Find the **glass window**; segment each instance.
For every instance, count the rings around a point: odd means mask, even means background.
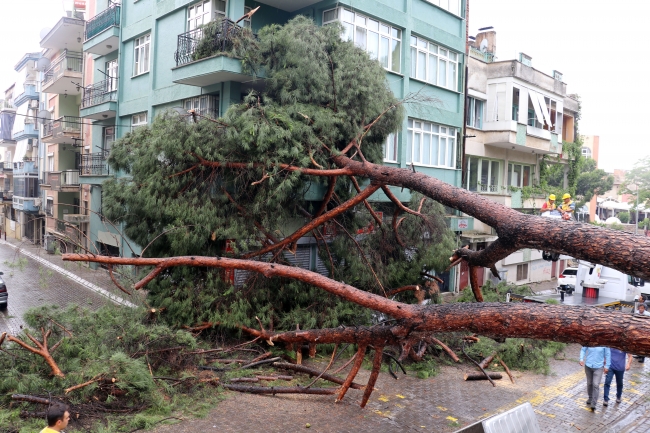
[[[371,59],[378,60],[384,68],[397,72],[401,72],[401,30],[392,27],[386,24],[364,16],[344,8],[326,10],[323,13],[323,23],[326,24],[334,21],[338,19],[342,22],[344,29],[342,39],[354,42],[359,47],[368,52]]]
[[[482,124],[484,105],[484,101],[472,97],[468,97],[468,107],[467,126],[469,126],[478,129],[482,129]]]
[[[147,124],[147,112],[141,112],[143,113],[134,114],[132,117],[132,129],[134,129],[138,127],[143,126]]]
[[[410,44],[411,46],[411,77],[418,79],[456,91],[458,90],[458,62],[459,56],[457,53],[453,53],[417,36],[412,36]]]
[[[134,47],[134,75],[138,75],[149,71],[149,63],[150,43],[151,35],[149,34],[136,39],[135,38]]]
[[[514,163],[508,163],[508,185],[514,187],[520,188],[526,186],[531,186],[534,173],[534,168],[533,166]]]
[[[384,161],[393,162],[397,162],[398,142],[398,138],[397,134],[391,133],[387,138],[384,144]]]
[[[407,163],[413,163],[417,165],[450,168],[455,168],[456,144],[456,129],[444,127],[428,122],[420,121],[412,121],[410,118],[408,122],[407,145]]]

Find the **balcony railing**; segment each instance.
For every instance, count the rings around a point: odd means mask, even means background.
[[[486,63],[491,63],[495,60],[495,56],[493,53],[485,52],[479,50],[473,47],[470,47],[470,56],[474,58],[478,59]]]
[[[110,175],[110,168],[108,164],[107,165],[108,152],[103,152],[84,154],[81,155],[80,170],[80,175]]]
[[[82,73],[83,61],[81,53],[65,50],[60,56],[53,60],[49,69],[44,74],[44,78],[42,82],[42,86],[45,87],[61,77],[67,71]]]
[[[197,29],[178,35],[177,44],[177,49],[174,55],[177,67],[215,54],[219,52],[227,52],[233,48],[233,42],[236,38],[241,37],[245,29],[239,26],[229,19],[222,19],[222,20],[210,23]]]
[[[110,78],[108,79],[86,87],[83,90],[83,96],[81,106],[82,109],[109,101],[117,101],[117,78]]]
[[[61,190],[62,187],[75,187],[79,186],[79,176],[80,170],[77,169],[73,170],[69,170],[53,172],[45,172],[45,183],[50,185],[52,190]]]
[[[120,18],[121,6],[113,4],[108,8],[98,14],[90,20],[86,22],[85,31],[85,39],[86,41],[108,28],[112,26],[119,26],[120,22]]]
[[[64,116],[55,120],[51,120],[44,124],[43,137],[53,136],[61,133],[65,133],[80,134],[81,132],[82,118],[73,116]]]

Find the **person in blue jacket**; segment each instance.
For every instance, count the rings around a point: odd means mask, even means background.
[[[606,376],[604,388],[603,405],[608,407],[609,396],[609,392],[612,380],[615,375],[616,378],[616,403],[621,403],[621,399],[623,387],[623,379],[625,371],[629,370],[632,362],[632,355],[614,348],[610,348],[611,358],[610,368]]]
[[[580,365],[584,366],[587,382],[588,399],[585,404],[590,407],[591,411],[595,411],[596,406],[599,394],[599,386],[602,379],[603,371],[606,375],[609,371],[611,360],[611,350],[607,347],[582,347],[580,354]]]

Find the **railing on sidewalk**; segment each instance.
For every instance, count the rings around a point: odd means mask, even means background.
[[[113,3],[110,7],[99,13],[93,18],[86,22],[85,31],[85,39],[86,41],[108,28],[112,26],[120,26],[120,18],[121,6]]]
[[[60,56],[53,60],[49,69],[44,74],[44,78],[42,82],[42,87],[46,87],[54,81],[61,77],[67,71],[77,72],[81,73],[83,65],[83,58],[81,53],[77,52],[71,52],[66,49]]]
[[[102,151],[102,152],[82,154],[80,164],[81,175],[110,175],[110,168],[107,162],[109,151]]]
[[[177,67],[211,55],[210,53],[227,52],[233,48],[233,40],[241,35],[244,29],[229,19],[222,19],[219,21],[209,23],[202,27],[178,35],[177,42],[177,49],[174,55]],[[204,34],[210,34],[214,33],[210,40],[203,41]],[[201,52],[197,54],[197,49],[200,45]]]
[[[81,106],[82,109],[108,101],[117,101],[117,78],[110,78],[86,87],[83,90],[83,94]]]

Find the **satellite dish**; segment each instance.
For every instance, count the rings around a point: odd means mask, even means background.
[[[488,43],[487,39],[483,39],[481,42],[480,46],[480,50],[481,52],[485,52],[487,51]]]
[[[44,124],[51,119],[51,112],[47,110],[40,110],[38,113],[37,117],[38,122],[41,122],[39,123]]]
[[[37,60],[36,65],[36,70],[40,72],[44,72],[48,70],[51,64],[51,62],[48,58],[44,57],[42,57]]]
[[[51,30],[51,28],[47,27],[46,27],[41,30],[39,35],[41,40],[47,36],[47,35]]]

